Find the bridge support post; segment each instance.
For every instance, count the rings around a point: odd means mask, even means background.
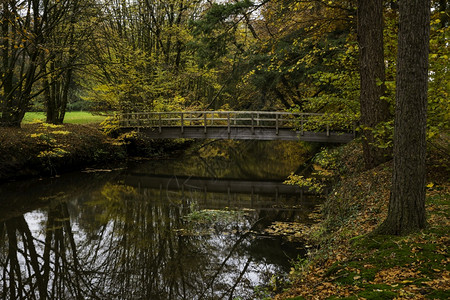
[[[304,133],[304,116],[302,113],[301,118],[301,134],[303,137]]]
[[[251,129],[253,135],[254,133],[254,115],[255,114],[251,113]]]
[[[181,113],[181,132],[183,135],[184,131],[184,115],[182,111]]]
[[[280,134],[279,133],[279,119],[278,121],[279,116],[280,115],[276,114],[276,135]]]
[[[162,119],[161,114],[162,113],[158,113],[159,119],[159,133],[163,132],[162,131],[162,127],[161,129],[162,125],[162,121],[161,117]]]
[[[229,136],[231,132],[230,123],[230,113],[227,113],[227,130]]]
[[[205,111],[204,116],[204,132],[206,135],[207,131],[207,114]]]

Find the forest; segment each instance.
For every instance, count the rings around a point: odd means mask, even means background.
[[[153,111],[227,109],[240,110],[295,110],[305,112],[323,112],[333,115],[336,122],[349,122],[360,118],[360,86],[358,24],[357,19],[358,9],[356,1],[289,0],[267,1],[131,0],[59,0],[2,1],[1,3],[0,87],[1,126],[19,126],[26,111],[46,111],[47,121],[55,124],[63,122],[65,112],[71,110],[122,111]],[[448,129],[448,4],[446,0],[432,1],[428,91],[428,121],[429,135],[436,134],[437,128]],[[384,89],[382,97],[386,104],[385,114],[376,134],[385,148],[390,142],[381,138],[391,131],[395,92],[398,22],[398,1],[372,1],[382,4],[382,32],[379,51],[385,70],[376,83]],[[370,16],[361,20],[371,21]]]
[[[68,113],[92,112],[102,120],[107,116],[106,131],[115,129],[118,114],[135,112],[246,111],[320,113],[318,128],[323,125],[350,128],[357,124],[357,140],[341,147],[315,146],[292,150],[283,144],[241,144],[228,141],[209,141],[189,149],[205,165],[210,157],[220,162],[207,169],[216,177],[233,155],[241,157],[237,168],[247,175],[244,164],[251,162],[268,174],[283,166],[283,151],[299,153],[305,157],[289,160],[285,165],[308,164],[322,174],[328,174],[333,190],[309,217],[307,226],[294,227],[292,231],[307,247],[308,257],[294,260],[290,275],[296,280],[288,291],[284,282],[274,275],[261,294],[283,299],[332,299],[354,295],[367,299],[449,299],[448,245],[448,198],[450,102],[449,41],[450,3],[446,0],[36,0],[0,0],[0,180],[13,180],[50,173],[49,181],[57,180],[58,172],[86,168],[83,172],[99,179],[122,172],[125,168],[107,166],[106,161],[125,163],[143,147],[156,156],[181,150],[184,140],[169,145],[159,141],[140,141],[104,134],[105,127],[68,124]],[[165,210],[131,199],[147,199],[155,195],[141,190],[141,185],[126,187],[121,179],[95,190],[93,203],[79,191],[87,192],[91,179],[83,179],[80,185],[66,186],[37,201],[57,201],[49,209],[49,230],[48,241],[63,241],[63,231],[68,233],[75,273],[79,264],[68,213],[71,204],[64,195],[73,187],[76,201],[89,203],[88,213],[110,209],[118,216],[126,213],[128,218],[117,217],[119,244],[141,251],[156,251],[152,243],[166,250],[158,238],[140,243],[137,236],[151,236],[130,230],[138,219],[149,232],[154,233],[149,220],[159,220],[170,229],[161,231],[174,236],[168,239],[170,254],[185,258],[181,241],[196,241],[197,236],[179,232],[189,218],[180,218],[180,207],[192,210],[190,217],[207,217],[216,211],[200,210],[194,203],[170,204]],[[19,243],[14,233],[20,233],[26,246],[33,250],[34,243],[24,217],[0,222],[0,236],[10,239],[0,247]],[[34,258],[29,261],[37,275],[43,269],[43,277],[29,281],[36,299],[50,295],[45,286],[49,283],[50,262],[39,267]],[[11,299],[28,292],[22,285],[20,267],[10,268],[0,291],[6,298],[8,285]],[[30,201],[33,189],[12,188],[12,196],[0,204],[16,210],[16,193]],[[239,147],[259,148],[269,151],[272,165],[265,165],[258,155],[246,157]],[[286,183],[303,187],[314,186],[314,180],[292,173]],[[28,124],[30,114],[45,113],[45,122]],[[16,255],[11,250],[4,266],[20,265]],[[127,292],[123,281],[114,271],[112,281],[120,283],[118,295]],[[249,257],[236,283],[231,286],[230,298],[251,261]],[[197,284],[201,299],[212,285],[217,273],[205,291],[203,282]],[[43,258],[48,260],[56,246],[47,245]],[[277,232],[288,225],[274,222],[270,230]],[[82,295],[80,284],[76,282],[73,295]],[[136,233],[129,243],[124,232]],[[174,284],[169,293],[182,293]],[[130,203],[149,207],[131,209]],[[213,222],[226,220],[225,215],[219,215]],[[121,265],[111,261],[111,270]],[[96,164],[103,166],[96,170],[89,167]],[[149,282],[157,279],[145,273]],[[164,290],[167,285],[163,284],[154,290]],[[179,156],[181,166],[185,164],[184,157]],[[253,234],[250,227],[243,236]],[[51,290],[53,295],[66,292]],[[152,253],[146,259],[160,256]],[[140,166],[140,157],[133,162]],[[253,186],[250,198],[253,206]]]

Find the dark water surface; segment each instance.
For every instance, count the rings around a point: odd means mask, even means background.
[[[65,174],[59,178],[0,184],[0,298],[5,299],[256,299],[266,296],[265,288],[277,275],[289,273],[290,260],[304,254],[301,245],[288,243],[282,239],[265,235],[263,230],[274,221],[309,222],[307,216],[320,200],[297,189],[280,183],[305,161],[305,152],[299,144],[290,142],[237,142],[223,141],[209,144],[174,159],[136,162],[123,169]]]

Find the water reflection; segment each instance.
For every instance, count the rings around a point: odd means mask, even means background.
[[[267,193],[254,187],[246,190],[241,187],[249,184],[249,177],[241,178],[242,186],[234,171],[220,172],[228,176],[210,178],[214,185],[229,184],[224,188],[198,188],[199,183],[208,181],[202,172],[207,169],[185,166],[176,178],[202,178],[195,182],[175,187],[159,183],[167,179],[171,170],[177,170],[178,161],[144,163],[127,170],[107,173],[64,176],[60,179],[2,186],[2,207],[7,211],[9,202],[13,202],[14,216],[0,218],[0,259],[2,267],[0,294],[3,299],[230,299],[236,298],[255,299],[254,288],[266,284],[276,272],[287,272],[289,259],[301,254],[296,246],[257,234],[273,221],[307,221],[307,215],[317,202],[312,196],[295,191],[289,192]],[[214,165],[212,157],[195,156],[190,160],[195,163],[199,158]],[[158,166],[165,166],[165,176],[155,176],[160,170]],[[250,176],[256,184],[264,181],[258,176]],[[251,175],[250,168],[243,165],[238,173],[244,170]],[[35,203],[42,203],[41,207],[36,210]],[[157,182],[154,187],[144,182]],[[266,178],[266,182],[275,182],[273,178]],[[24,190],[31,191],[24,197]]]
[[[153,162],[150,167],[146,164],[139,164],[133,167],[133,171],[149,174],[205,177],[210,178],[232,178],[256,180],[261,180],[276,179],[280,181],[284,180],[290,173],[294,171],[307,160],[309,148],[304,144],[300,142],[278,141],[240,141],[223,140],[219,141],[214,141],[200,147],[194,148],[191,153],[183,157],[174,159],[167,163],[167,161]]]

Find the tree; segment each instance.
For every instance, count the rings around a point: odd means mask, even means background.
[[[56,26],[52,33],[48,36],[48,40],[46,44],[46,51],[41,53],[41,68],[44,73],[42,80],[43,91],[46,108],[46,119],[47,123],[60,124],[63,122],[68,101],[69,90],[72,80],[74,69],[74,63],[77,55],[76,50],[81,48],[80,37],[76,35],[75,31],[77,20],[77,16],[83,16],[80,6],[84,3],[77,1],[67,2],[61,1],[54,4],[57,9],[48,14],[49,22],[60,22],[59,26]],[[83,35],[89,35],[86,31]],[[67,16],[65,19],[61,16]]]
[[[192,0],[173,0],[169,1],[153,0],[144,1],[116,0],[104,3],[94,37],[84,53],[84,63],[90,67],[84,69],[85,73],[81,83],[88,92],[86,98],[99,104],[102,109],[111,109],[123,111],[138,110],[151,110],[156,111],[179,110],[189,106],[195,109],[201,109],[203,103],[207,102],[217,88],[215,71],[202,68],[196,60],[192,43],[192,23],[198,16],[204,2]]]
[[[400,0],[399,5],[399,21],[396,94],[396,100],[394,134],[394,157],[392,187],[387,218],[378,229],[378,233],[400,235],[422,229],[426,226],[425,209],[425,184],[426,168],[425,163],[426,141],[426,120],[428,76],[428,63],[430,28],[430,0]]]
[[[67,41],[73,37],[71,30],[62,30],[63,27],[69,27],[73,25],[73,14],[77,13],[72,9],[72,14],[68,14],[72,7],[80,6],[80,1],[66,0],[35,0],[23,1],[12,0],[0,2],[1,13],[0,28],[0,103],[1,107],[0,126],[19,126],[26,112],[31,105],[32,100],[44,92],[47,101],[51,105],[50,100],[56,100],[49,91],[53,87],[53,95],[56,95],[56,85],[62,86],[60,78],[63,72],[66,81],[70,83],[71,75],[66,66],[58,66],[54,64],[62,48],[67,48]],[[67,87],[59,88],[62,99],[67,97]],[[36,83],[43,79],[42,87],[38,87]],[[50,121],[54,123],[54,118],[50,116]],[[47,68],[47,64],[53,64],[54,65]],[[58,39],[59,43],[54,42]]]
[[[385,67],[383,47],[383,0],[358,0],[358,38],[360,55],[359,60],[360,84],[360,103],[361,121],[363,129],[363,144],[365,167],[368,169],[372,168],[389,159],[389,149],[378,147],[373,130],[381,123],[390,119],[389,106],[388,102],[383,98],[385,87],[384,83],[385,79]]]
[[[0,52],[1,59],[0,66],[0,97],[1,111],[0,126],[14,126],[18,127],[33,97],[32,90],[34,84],[37,80],[37,67],[42,44],[44,40],[45,21],[46,17],[47,9],[40,0],[24,1],[19,1],[2,1],[1,10],[0,43],[1,43]]]

